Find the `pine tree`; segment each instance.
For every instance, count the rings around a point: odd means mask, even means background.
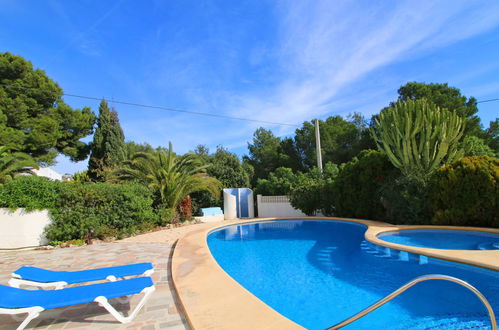
[[[91,146],[91,153],[89,161],[88,170],[89,177],[94,181],[104,181],[108,172],[114,167],[118,165],[125,160],[126,151],[123,131],[120,126],[117,112],[109,109],[108,104],[105,100],[102,100],[99,107],[99,116],[97,122],[97,126]]]

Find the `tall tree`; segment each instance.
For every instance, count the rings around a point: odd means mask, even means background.
[[[252,143],[248,143],[249,155],[244,158],[254,169],[254,175],[252,185],[254,186],[258,178],[266,178],[270,172],[272,172],[276,169],[281,166],[282,156],[280,151],[281,139],[273,134],[272,131],[263,128],[259,128],[254,132]]]
[[[250,185],[251,174],[247,167],[242,163],[236,154],[230,152],[222,146],[217,146],[217,149],[215,153],[210,155],[207,147],[202,145],[198,145],[194,152],[203,163],[208,165],[207,170],[208,175],[220,181],[222,188],[228,188],[249,187]],[[222,200],[205,191],[201,191],[192,194],[194,208],[194,212],[198,213],[199,208],[215,206],[222,206]]]
[[[88,155],[90,146],[79,140],[93,132],[95,117],[88,107],[78,110],[73,109],[62,101],[63,91],[56,82],[49,78],[43,70],[33,68],[32,63],[19,56],[7,53],[0,53],[0,144],[5,146],[12,150],[29,154],[39,163],[45,165],[51,165],[55,163],[55,158],[59,152],[69,157],[74,161],[84,160]]]
[[[477,100],[473,97],[466,98],[468,97],[462,95],[459,89],[453,87],[449,87],[447,83],[428,83],[410,82],[400,87],[398,91],[400,101],[425,99],[433,103],[442,109],[446,109],[454,112],[459,116],[465,119],[465,128],[463,136],[472,135],[482,137],[483,133],[481,128],[480,119],[476,114],[478,113]],[[395,104],[397,102],[393,102],[391,105]]]
[[[99,116],[97,122],[97,126],[91,146],[91,153],[88,166],[88,173],[90,178],[95,181],[104,181],[108,172],[114,167],[118,165],[125,160],[127,151],[124,140],[124,135],[120,125],[116,111],[110,110],[106,101],[102,100],[99,107]]]
[[[362,127],[362,120],[357,116],[351,121],[346,120],[340,116],[330,116],[325,121],[319,120],[322,153],[323,163],[332,162],[338,164],[348,162],[361,151],[362,131],[358,126]],[[317,165],[316,159],[315,126],[313,121],[309,122],[304,122],[302,128],[296,130],[295,143],[306,167],[310,168]],[[358,121],[357,125],[354,120]]]

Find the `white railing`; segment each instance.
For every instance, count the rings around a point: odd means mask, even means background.
[[[302,212],[294,208],[290,203],[288,196],[267,196],[257,195],[257,199],[258,217],[262,218],[277,217],[298,217],[307,216]]]

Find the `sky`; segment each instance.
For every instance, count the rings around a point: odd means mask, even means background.
[[[175,152],[186,153],[202,143],[214,151],[219,144],[240,155],[247,154],[247,146],[258,126],[270,129],[278,136],[291,136],[304,121],[359,112],[368,118],[397,98],[397,89],[409,81],[444,83],[459,88],[463,94],[482,100],[499,98],[499,0],[410,1],[396,0],[377,1],[359,0],[265,1],[154,0],[78,1],[0,0],[0,52],[7,51],[24,57],[43,70],[68,93],[108,99],[117,112],[127,141],[165,146],[171,141]],[[277,125],[210,117],[116,104],[113,100],[295,125]],[[499,102],[479,103],[479,114],[485,127],[498,116]],[[54,169],[62,173],[72,173],[86,169],[86,162],[74,163],[60,156]],[[64,96],[65,102],[75,108],[89,106],[97,113],[99,101]]]

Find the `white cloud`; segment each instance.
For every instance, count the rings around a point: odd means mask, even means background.
[[[439,1],[404,1],[379,4],[371,1],[367,7],[348,1],[311,1],[282,3],[279,5],[280,20],[278,52],[279,62],[286,74],[282,75],[278,83],[271,87],[271,91],[258,89],[230,97],[225,103],[238,106],[230,106],[230,114],[265,120],[285,122],[300,122],[314,117],[330,114],[331,102],[342,102],[341,91],[367,74],[387,65],[418,57],[436,49],[487,31],[499,24],[499,2]],[[280,129],[285,132],[290,129]]]
[[[142,85],[137,83],[129,85],[132,95],[142,90],[144,103],[148,90],[161,95],[163,91],[178,91],[179,98],[186,100],[180,108],[276,122],[299,124],[305,120],[336,114],[344,115],[354,111],[360,111],[369,116],[393,99],[398,86],[406,81],[419,79],[420,71],[410,78],[397,76],[387,77],[378,74],[381,69],[390,65],[417,59],[452,44],[485,32],[499,25],[499,2],[454,0],[450,1],[375,1],[280,1],[274,11],[276,20],[275,31],[262,31],[276,36],[270,41],[265,36],[248,46],[248,42],[239,44],[228,27],[219,27],[203,41],[192,43],[183,40],[184,30],[177,31],[169,40],[159,27],[143,49],[145,63],[150,59]],[[188,116],[172,116],[162,112],[158,115],[145,116],[144,120],[128,123],[126,133],[130,138],[139,140],[146,134],[150,143],[164,145],[171,139],[176,149],[184,153],[202,142],[212,148],[218,144],[233,148],[245,146],[259,124]],[[296,127],[264,125],[272,128],[276,135],[290,135]],[[152,104],[178,106],[165,99],[157,99]],[[249,32],[240,26],[236,36],[243,37]],[[365,81],[366,77],[379,80],[373,83]],[[361,88],[370,83],[370,88]]]

